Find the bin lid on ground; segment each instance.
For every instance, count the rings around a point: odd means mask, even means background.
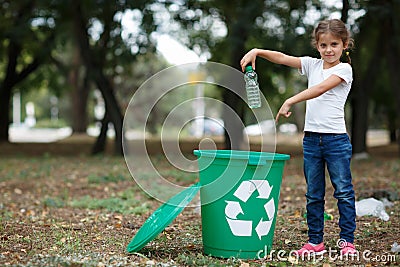
[[[191,201],[200,189],[200,183],[197,183],[187,188],[171,198],[165,203],[156,210],[145,222],[130,242],[127,247],[127,252],[130,253],[136,252],[142,249],[146,244],[152,240],[168,226],[182,211]]]

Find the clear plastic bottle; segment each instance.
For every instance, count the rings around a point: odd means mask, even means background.
[[[378,203],[375,208],[373,212],[373,215],[380,218],[381,219],[385,221],[387,221],[389,220],[389,216],[385,210],[385,209],[382,202],[380,203]]]
[[[245,71],[244,77],[245,83],[245,87],[247,95],[248,106],[253,109],[261,107],[261,101],[259,88],[258,79],[256,72],[253,70],[252,66],[246,66]]]

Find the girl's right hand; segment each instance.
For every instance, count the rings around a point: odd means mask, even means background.
[[[253,70],[255,70],[255,62],[257,55],[257,50],[258,49],[254,48],[253,49],[246,53],[243,57],[240,62],[241,67],[243,72],[245,71],[245,67],[250,64],[252,65]]]

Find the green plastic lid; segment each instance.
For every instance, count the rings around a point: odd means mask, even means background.
[[[187,188],[171,198],[165,203],[156,210],[145,222],[130,242],[127,247],[127,252],[130,253],[136,252],[142,249],[146,244],[152,240],[168,226],[182,211],[191,201],[200,189],[200,183],[197,183]]]
[[[254,70],[253,69],[251,65],[249,65],[245,67],[245,72],[250,71]]]

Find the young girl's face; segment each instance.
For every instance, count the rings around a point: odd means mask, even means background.
[[[347,48],[347,44],[344,44],[341,38],[335,36],[330,33],[324,33],[319,35],[319,39],[317,43],[317,48],[321,56],[321,57],[324,61],[324,68],[329,68],[334,66],[340,63],[340,58],[342,54],[343,50]]]

